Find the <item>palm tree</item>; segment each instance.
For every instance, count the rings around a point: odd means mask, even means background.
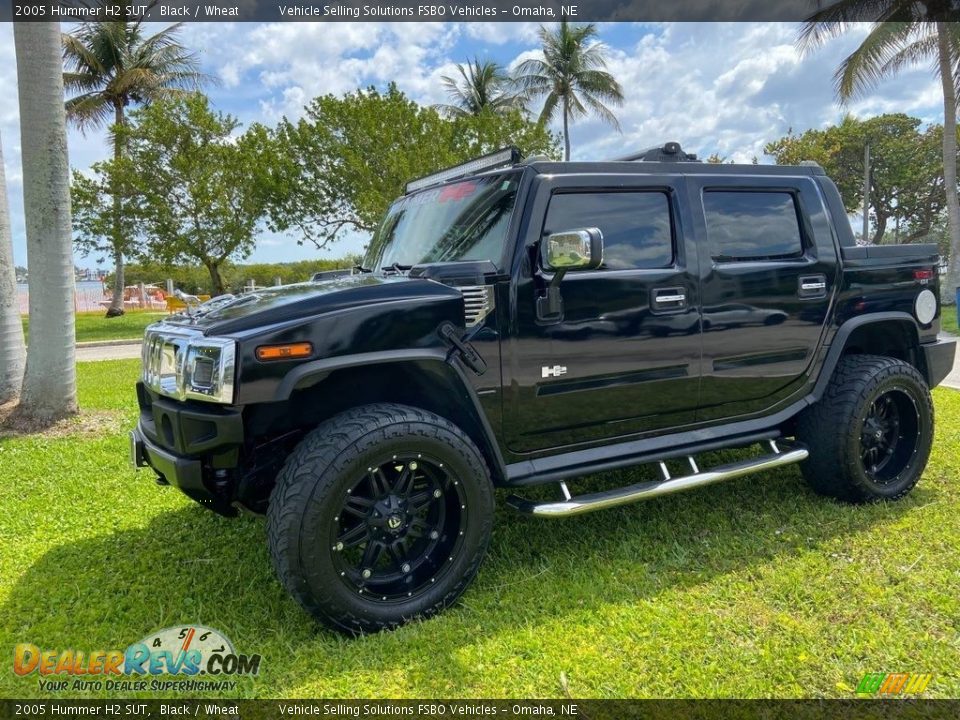
[[[25,347],[20,316],[15,273],[12,250],[12,243],[2,150],[0,145],[0,404],[18,398],[21,389],[25,360]]]
[[[843,103],[870,90],[884,78],[894,75],[907,66],[928,62],[940,78],[944,105],[944,127],[942,147],[947,214],[950,237],[950,256],[946,281],[940,286],[943,302],[953,303],[953,290],[960,284],[960,209],[957,186],[957,101],[960,82],[960,29],[957,23],[929,21],[942,13],[942,3],[936,0],[842,0],[837,4],[816,13],[805,23],[798,38],[798,46],[805,52],[822,46],[825,42],[846,32],[852,23],[874,21],[871,31],[861,44],[841,64],[835,74],[836,93]],[[910,19],[924,17],[924,21]]]
[[[126,109],[131,103],[144,104],[185,91],[198,89],[205,76],[199,72],[196,57],[176,41],[182,24],[174,24],[152,35],[145,35],[140,21],[119,20],[107,22],[90,22],[80,24],[73,33],[63,35],[63,54],[67,70],[63,75],[65,88],[74,95],[66,103],[67,117],[83,130],[112,121],[114,160],[122,159],[124,152],[123,133],[119,131],[126,122]],[[107,317],[123,314],[124,252],[131,240],[123,235],[121,219],[123,188],[115,187],[113,194],[115,219],[111,241],[115,266],[113,299],[107,311]],[[153,7],[158,0],[153,0],[148,7]]]
[[[55,22],[15,23],[14,34],[20,114],[24,206],[30,291],[29,303],[30,337],[23,387],[18,413],[24,418],[46,422],[76,412],[74,284],[69,178],[59,22]]]
[[[459,117],[469,115],[478,115],[486,111],[501,113],[523,108],[523,99],[509,90],[510,78],[500,65],[491,61],[483,61],[475,58],[465,64],[458,65],[459,78],[443,76],[442,81],[451,100],[451,104],[436,106],[439,110],[452,117]]]
[[[559,110],[562,114],[566,161],[570,159],[569,122],[575,118],[586,116],[591,110],[619,131],[619,122],[606,103],[618,106],[623,103],[623,90],[616,80],[606,69],[605,46],[598,42],[588,42],[597,36],[596,25],[571,26],[564,17],[555,31],[541,26],[539,33],[542,45],[543,59],[529,59],[519,65],[515,81],[529,99],[546,97],[539,119],[541,123],[550,122]]]

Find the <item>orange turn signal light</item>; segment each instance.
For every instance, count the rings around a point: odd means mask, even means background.
[[[260,346],[256,350],[256,356],[258,360],[263,361],[291,359],[304,358],[310,356],[312,352],[312,344],[308,342]]]

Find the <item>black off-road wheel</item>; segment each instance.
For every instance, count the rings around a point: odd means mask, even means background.
[[[283,585],[309,613],[333,629],[351,634],[388,630],[414,618],[427,618],[455,602],[475,576],[490,541],[494,511],[493,486],[482,454],[466,434],[444,418],[416,408],[394,404],[376,404],[353,409],[328,420],[307,435],[288,458],[271,495],[267,516],[269,544],[273,565]]]
[[[931,449],[934,423],[934,411],[929,389],[924,379],[912,365],[893,358],[868,355],[849,355],[840,361],[822,398],[799,417],[797,438],[808,446],[811,455],[800,466],[806,480],[816,492],[848,502],[859,503],[902,498],[916,485],[926,466]]]

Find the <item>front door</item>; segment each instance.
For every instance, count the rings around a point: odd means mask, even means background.
[[[685,244],[684,186],[674,178],[642,175],[625,183],[599,175],[536,179],[515,299],[516,323],[505,342],[504,366],[507,437],[510,450],[523,453],[631,435],[692,422],[697,408],[700,358],[700,326],[696,252]],[[603,235],[603,264],[596,270],[568,272],[559,284],[563,312],[559,318],[546,316],[538,304],[553,276],[539,266],[538,244],[552,232],[596,228]]]

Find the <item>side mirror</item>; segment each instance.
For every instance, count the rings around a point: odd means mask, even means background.
[[[541,265],[545,270],[559,272],[594,269],[601,266],[603,258],[603,241],[601,231],[597,228],[585,228],[552,233],[543,239],[540,248]]]
[[[601,266],[603,258],[603,243],[601,230],[595,228],[586,228],[553,233],[545,237],[540,244],[540,263],[543,268],[554,273],[543,295],[537,298],[537,319],[542,322],[560,322],[563,316],[563,303],[560,291],[560,283],[567,271],[596,269]]]

